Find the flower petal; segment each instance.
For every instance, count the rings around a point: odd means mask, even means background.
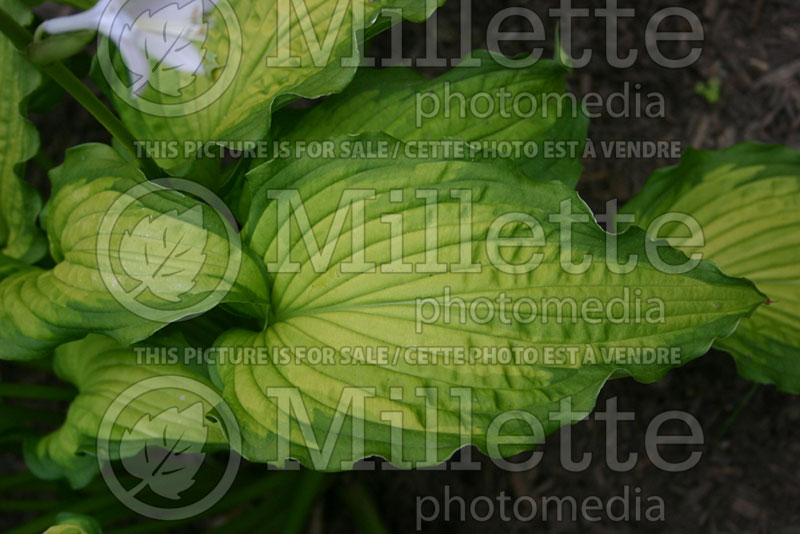
[[[167,18],[173,20],[200,21],[205,10],[206,6],[204,0],[137,0],[126,2],[124,9],[129,16],[135,20],[144,13],[148,11],[159,18]]]
[[[165,40],[161,34],[143,33],[142,43],[145,55],[156,62],[153,68],[155,72],[162,64],[168,67],[190,73],[203,74],[202,62],[203,56],[189,40],[181,38],[169,38]]]
[[[138,96],[146,87],[149,81],[151,70],[149,61],[140,46],[142,42],[143,38],[138,32],[131,30],[123,34],[118,44],[119,49],[123,60],[129,72],[130,78],[130,88],[133,96]]]
[[[100,0],[97,4],[90,9],[73,15],[55,18],[44,21],[41,25],[41,29],[52,35],[83,30],[95,30],[99,31],[101,17],[111,0]]]

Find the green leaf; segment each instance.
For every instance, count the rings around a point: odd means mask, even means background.
[[[111,92],[114,103],[126,125],[137,138],[144,141],[174,143],[178,151],[175,157],[153,154],[161,167],[180,173],[185,172],[193,157],[184,153],[184,142],[197,142],[233,145],[240,141],[257,141],[265,139],[269,131],[272,110],[297,97],[314,98],[340,91],[352,80],[362,53],[359,35],[374,24],[381,8],[399,8],[407,19],[421,21],[428,17],[437,4],[412,0],[349,1],[307,0],[303,2],[286,2],[275,0],[231,0],[232,16],[225,16],[226,9],[218,9],[213,12],[203,50],[206,54],[205,76],[160,69],[154,71],[148,87],[138,98],[130,97],[126,88],[111,84],[119,90]],[[363,22],[353,15],[355,4],[364,10]],[[279,22],[279,13],[289,15],[289,21]]]
[[[453,138],[475,143],[476,147],[501,154],[513,147],[504,158],[514,159],[528,176],[538,180],[559,180],[573,188],[577,182],[583,169],[580,162],[588,128],[588,120],[580,104],[566,92],[565,77],[571,71],[558,62],[541,60],[526,68],[507,68],[497,63],[487,51],[475,51],[456,68],[435,79],[425,79],[410,68],[362,69],[345,91],[306,111],[282,110],[275,117],[276,131],[273,137],[280,141],[310,141],[366,132],[384,132],[404,141],[437,142]],[[558,146],[569,151],[557,157],[549,152]]]
[[[687,252],[700,253],[729,275],[749,278],[769,299],[768,305],[760,307],[753,316],[743,321],[733,336],[716,341],[715,346],[732,353],[741,375],[756,382],[776,384],[782,390],[800,394],[800,272],[798,266],[800,245],[800,152],[784,147],[744,143],[722,151],[688,151],[678,166],[656,171],[642,191],[621,210],[637,217],[634,223],[646,229],[658,216],[672,212],[688,214],[698,222],[704,237],[703,247],[683,247]],[[658,236],[676,242],[687,234],[686,226],[669,223]]]
[[[44,534],[102,534],[102,530],[98,522],[94,519],[90,517],[71,513],[62,513],[57,516],[56,524],[45,531]]]
[[[211,309],[222,301],[246,304],[265,314],[267,293],[261,267],[234,239],[237,234],[225,217],[206,204],[183,193],[146,181],[140,172],[107,145],[86,145],[69,150],[64,165],[52,171],[53,193],[45,218],[52,254],[57,264],[51,271],[32,268],[6,277],[0,284],[0,359],[24,359],[47,355],[55,346],[94,333],[106,333],[125,345],[141,340],[175,320]]]
[[[25,270],[29,268],[28,264],[8,257],[0,253],[0,281],[12,274]]]
[[[202,269],[207,255],[202,252],[208,241],[208,231],[202,231],[194,235],[191,229],[203,226],[203,208],[199,205],[180,213],[174,210],[156,217],[148,217],[141,220],[131,233],[125,232],[122,238],[121,245],[123,249],[131,251],[131,256],[120,257],[121,265],[126,272],[141,283],[142,290],[146,289],[163,299],[172,302],[180,302],[180,296],[191,290],[196,284],[196,278]],[[187,235],[196,238],[196,242],[187,242]],[[144,263],[138,260],[144,258]]]
[[[54,370],[60,378],[75,385],[80,392],[70,405],[64,424],[56,431],[34,442],[25,443],[25,460],[35,476],[46,479],[67,478],[74,489],[89,483],[98,471],[97,441],[104,415],[118,397],[129,387],[144,380],[157,377],[162,379],[158,388],[136,397],[125,405],[110,430],[109,458],[123,460],[123,466],[128,472],[151,483],[150,487],[167,492],[175,478],[169,478],[154,482],[157,471],[146,472],[158,454],[157,447],[162,446],[171,451],[171,466],[176,464],[175,458],[184,452],[219,449],[227,449],[227,439],[221,425],[206,420],[204,416],[214,408],[201,394],[191,394],[179,380],[185,378],[211,388],[207,379],[193,372],[179,362],[168,360],[155,364],[147,362],[141,352],[121,347],[112,339],[97,335],[91,335],[83,340],[61,346],[55,351]],[[175,393],[180,390],[181,398]]]
[[[645,383],[660,379],[668,370],[704,354],[716,337],[726,335],[764,300],[748,281],[727,277],[706,261],[684,274],[668,274],[647,259],[647,234],[635,228],[618,237],[619,261],[638,253],[638,266],[627,274],[614,274],[618,266],[606,250],[607,237],[576,193],[560,183],[531,181],[513,164],[504,162],[405,158],[402,146],[396,158],[363,158],[303,159],[275,160],[250,172],[253,196],[249,222],[245,228],[246,242],[269,266],[272,288],[270,326],[259,333],[236,329],[220,337],[218,368],[226,399],[237,415],[243,432],[245,456],[258,461],[280,462],[289,456],[317,469],[346,469],[363,456],[380,455],[397,465],[433,465],[449,457],[456,448],[472,443],[493,456],[507,456],[525,450],[566,422],[548,418],[568,399],[580,419],[592,409],[599,390],[608,378],[627,375]],[[580,221],[572,226],[572,256],[559,243],[559,227],[549,218],[564,206]],[[551,304],[539,307],[539,315],[501,313],[505,301],[539,304],[550,298],[564,304],[561,313]],[[405,354],[424,356],[423,350],[453,349],[451,362],[406,359]],[[528,443],[509,443],[486,433],[509,416],[501,435],[527,435]],[[338,147],[347,142],[400,143],[384,135],[367,135],[335,140]],[[592,255],[583,274],[570,274],[560,263]],[[659,255],[668,266],[686,262],[684,254],[663,246]],[[313,349],[330,351],[326,360],[294,359]],[[661,353],[655,361],[616,358],[629,353]],[[573,320],[572,308],[584,310],[594,298],[602,307]],[[499,351],[521,351],[521,360],[491,359]],[[472,195],[471,224],[459,224],[469,211],[462,203],[463,195]],[[472,408],[470,420],[462,417],[461,391]],[[300,215],[292,215],[291,198],[302,200]],[[340,202],[354,191],[365,204]],[[543,425],[540,432],[529,425],[531,415]],[[393,424],[404,440],[393,444]],[[352,221],[355,212],[364,216],[363,226]],[[481,314],[460,312],[481,305]],[[441,309],[453,306],[449,321]],[[576,350],[574,359],[565,357],[566,350]],[[403,229],[392,228],[402,217]],[[630,312],[619,321],[621,308]]]
[[[0,253],[33,264],[46,254],[46,242],[36,224],[41,207],[41,199],[38,193],[22,179],[24,163],[35,155],[39,147],[39,139],[35,128],[26,118],[26,99],[40,84],[41,78],[37,70],[6,36],[0,34],[0,77],[3,81],[0,91],[0,104],[3,108],[0,114]],[[29,23],[32,17],[30,11],[16,0],[0,0],[0,7],[21,24]]]

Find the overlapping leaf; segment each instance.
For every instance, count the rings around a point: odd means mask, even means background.
[[[422,141],[435,143],[453,138],[475,143],[476,153],[516,160],[527,175],[538,180],[560,180],[572,188],[578,182],[582,168],[580,161],[588,128],[588,120],[580,104],[565,91],[565,78],[570,69],[557,62],[541,60],[528,68],[512,69],[498,64],[487,51],[475,51],[458,67],[435,79],[426,79],[410,68],[362,69],[345,91],[306,111],[283,110],[276,115],[275,140],[313,142],[343,135],[374,131],[387,133],[404,141]]]
[[[267,295],[260,266],[229,239],[233,230],[222,216],[203,203],[176,191],[146,183],[142,174],[112,149],[103,145],[85,145],[69,150],[64,164],[52,172],[53,196],[47,208],[46,225],[56,266],[50,270],[32,268],[11,275],[0,281],[0,358],[18,359],[42,356],[60,344],[93,333],[107,333],[126,345],[141,340],[168,324],[188,314],[201,312],[213,307],[221,301],[253,303],[265,301]],[[170,276],[169,287],[150,287],[143,273],[152,271],[153,264],[161,272]],[[182,215],[194,209],[203,211],[202,224],[194,225]],[[142,221],[170,218],[157,225],[141,227]],[[180,228],[179,235],[164,231],[169,227]],[[237,257],[242,257],[238,269],[230,267]],[[129,205],[110,216],[111,208]],[[163,296],[181,298],[177,304]],[[151,245],[139,246],[145,240]]]
[[[245,439],[245,455],[258,461],[280,461],[290,456],[318,469],[344,469],[363,456],[380,455],[399,465],[427,465],[443,461],[459,446],[472,442],[493,456],[513,454],[532,445],[509,445],[486,434],[505,414],[512,413],[501,434],[539,436],[566,423],[548,418],[567,399],[575,412],[590,412],[600,388],[609,377],[628,374],[642,381],[655,381],[671,368],[703,354],[715,337],[726,335],[764,300],[749,282],[725,276],[708,262],[683,275],[665,274],[647,261],[645,233],[635,228],[619,237],[619,261],[637,253],[639,265],[627,274],[613,274],[605,236],[576,194],[558,182],[532,182],[511,163],[395,157],[275,160],[250,173],[254,193],[246,235],[249,246],[269,265],[273,286],[269,328],[261,332],[230,331],[217,341],[218,347],[234,356],[219,363],[225,398],[238,415]],[[550,220],[566,199],[581,222],[574,225],[572,258],[592,257],[583,274],[570,274],[562,267],[558,225]],[[573,301],[579,309],[595,298],[604,305],[639,294],[642,317],[620,321],[600,308],[573,320],[568,303]],[[504,295],[516,303],[528,298],[539,305],[545,298],[567,303],[567,312],[543,306],[535,320],[503,318],[498,299]],[[419,301],[453,307],[450,321],[442,314],[420,328]],[[346,204],[339,204],[346,190],[371,199],[356,211],[364,216],[363,226],[352,221]],[[489,252],[500,237],[533,238],[545,240],[532,246]],[[463,240],[465,226],[459,223],[464,195],[472,195],[471,240]],[[461,318],[459,304],[445,303],[460,298],[466,307],[483,306],[480,318]],[[687,257],[671,248],[660,248],[661,259],[669,264],[684,263]],[[383,135],[338,139],[342,142],[400,143]],[[503,361],[497,353],[527,350],[535,359]],[[510,274],[502,262],[517,265],[536,260],[538,266]],[[303,200],[302,216],[296,217],[285,200],[293,197]],[[501,225],[500,235],[490,235],[495,220],[510,213],[513,222]],[[661,320],[650,321],[643,317],[660,303],[664,306]],[[663,355],[658,361],[626,357],[653,350]],[[328,360],[314,361],[307,356],[315,351],[329,350]],[[391,227],[403,217],[402,246]],[[541,233],[530,228],[521,212],[537,219]],[[236,359],[237,350],[250,350],[261,357]],[[535,416],[543,427],[538,434],[530,426],[529,416]],[[438,232],[438,240],[430,242],[425,220]],[[436,219],[424,200],[436,195]],[[282,201],[271,199],[269,191],[297,190],[283,194]],[[432,260],[447,265],[444,270],[423,267]],[[406,273],[398,262],[398,250],[411,269]],[[472,406],[470,418],[463,416],[464,402]],[[440,350],[438,360],[424,356]],[[473,263],[481,266],[478,273],[467,267]],[[374,271],[358,263],[375,263]],[[487,309],[495,311],[491,319],[485,320]]]
[[[201,414],[207,414],[214,408],[202,394],[189,391],[181,378],[210,387],[207,379],[183,366],[179,361],[164,360],[159,363],[149,363],[133,349],[120,347],[113,339],[91,334],[86,339],[61,346],[55,351],[54,371],[62,379],[75,385],[80,392],[70,405],[65,423],[59,429],[35,442],[26,445],[26,461],[36,475],[45,479],[67,478],[73,487],[81,487],[88,483],[98,471],[97,441],[103,419],[117,397],[134,384],[150,378],[160,377],[159,386],[120,405],[118,417],[111,422],[108,456],[113,459],[122,458],[134,465],[134,457],[142,450],[163,445],[168,450],[171,443],[179,442],[193,450],[227,448],[227,437],[219,424],[206,420],[204,415],[199,419],[185,415],[201,408]],[[143,424],[154,419],[160,424]]]
[[[747,143],[722,151],[689,151],[679,166],[655,172],[643,190],[622,211],[636,216],[634,223],[644,228],[666,213],[688,214],[698,222],[705,238],[702,247],[683,247],[688,252],[701,252],[705,258],[714,262],[728,275],[749,278],[770,300],[768,305],[760,307],[754,315],[741,323],[734,335],[717,341],[714,345],[733,354],[740,373],[746,378],[759,382],[772,383],[787,391],[800,393],[800,231],[800,152],[779,146],[765,146]],[[672,223],[665,226],[658,236],[675,241],[688,235],[685,225]]]
[[[29,265],[21,261],[10,258],[0,253],[0,281],[10,275],[22,271],[29,269]]]
[[[32,264],[43,257],[46,251],[46,242],[36,224],[41,207],[41,198],[34,188],[22,180],[22,170],[24,163],[36,154],[39,144],[38,135],[33,125],[25,118],[23,104],[26,98],[40,84],[40,76],[37,70],[13,44],[4,35],[0,35],[0,77],[4,81],[0,87],[0,162],[0,253]],[[30,11],[16,0],[1,0],[0,7],[22,24],[29,22],[32,17]]]
[[[113,92],[116,106],[129,129],[142,141],[178,143],[178,153],[174,158],[155,153],[161,167],[175,169],[192,158],[183,152],[183,143],[196,141],[233,144],[239,141],[257,141],[265,138],[270,126],[271,113],[276,103],[299,96],[313,98],[341,91],[354,76],[361,52],[357,43],[353,59],[354,39],[373,24],[382,8],[400,9],[404,18],[417,21],[427,18],[436,4],[416,0],[346,1],[312,0],[232,0],[229,5],[233,9],[235,22],[224,17],[226,9],[218,9],[204,45],[208,62],[215,61],[221,65],[206,65],[207,76],[199,76],[190,83],[171,78],[195,76],[187,73],[159,70],[151,76],[151,87],[142,94],[139,102],[130,101],[124,91]],[[213,88],[219,79],[233,74],[232,82],[217,96]],[[170,96],[165,88],[177,85],[182,88],[178,97]],[[141,112],[142,101],[153,103],[145,112]],[[363,22],[358,15],[354,6],[363,12]]]

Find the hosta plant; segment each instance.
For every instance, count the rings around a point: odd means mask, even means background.
[[[101,2],[84,13],[47,21],[31,36],[32,12],[18,0],[0,0],[3,114],[0,129],[0,359],[42,368],[73,389],[59,388],[54,400],[69,400],[66,417],[49,431],[22,429],[16,443],[33,475],[90,492],[113,464],[135,479],[124,488],[134,497],[143,487],[160,499],[177,500],[195,484],[206,456],[226,450],[254,463],[307,468],[297,494],[313,495],[322,484],[314,471],[354,470],[376,456],[399,468],[435,467],[469,445],[496,459],[532,449],[557,429],[587,416],[606,381],[626,377],[651,384],[715,346],[732,354],[743,377],[800,392],[799,253],[800,155],[790,148],[747,144],[716,152],[688,151],[679,166],[658,171],[617,216],[619,233],[605,232],[575,190],[588,124],[582,109],[563,106],[569,65],[550,59],[516,70],[497,63],[489,52],[475,51],[449,73],[425,79],[409,68],[359,68],[366,38],[388,26],[377,17],[387,7],[414,21],[424,21],[436,5],[402,0],[347,4],[313,0],[284,13],[279,2],[235,0],[213,8],[158,2]],[[39,151],[37,131],[26,118],[26,104],[45,78],[58,82],[108,129],[114,141],[72,146],[49,172],[45,198],[24,180],[24,166]],[[100,34],[91,74],[114,106],[111,111],[61,62],[84,46],[86,29]],[[81,516],[52,517],[49,532],[97,532],[100,526]],[[252,479],[220,506],[253,500],[265,482]],[[192,24],[193,32],[177,37],[177,57],[159,41],[177,23]],[[508,114],[501,95],[510,90],[528,95]],[[298,99],[334,95],[312,106],[287,106]],[[264,41],[264,30],[277,28],[275,39]],[[324,34],[327,23],[339,24],[339,32]]]

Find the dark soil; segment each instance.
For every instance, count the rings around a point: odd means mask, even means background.
[[[536,469],[519,473],[507,473],[476,453],[484,466],[477,472],[436,471],[331,474],[328,491],[313,512],[308,532],[354,532],[354,524],[333,489],[360,482],[377,501],[383,519],[394,533],[414,532],[418,500],[431,496],[442,502],[446,486],[450,495],[463,498],[468,503],[483,495],[496,503],[502,491],[511,498],[574,497],[578,503],[592,495],[605,501],[626,491],[641,496],[643,514],[648,497],[664,499],[664,516],[662,521],[602,521],[542,519],[541,510],[531,522],[505,521],[497,511],[488,521],[458,520],[458,504],[451,508],[451,521],[439,520],[424,524],[423,531],[440,533],[593,532],[636,533],[643,532],[800,534],[800,399],[766,386],[757,387],[739,378],[729,356],[712,351],[705,357],[669,374],[665,381],[649,386],[622,379],[608,384],[597,404],[602,408],[608,399],[618,397],[619,409],[635,413],[635,421],[619,424],[620,456],[636,451],[639,460],[629,472],[614,472],[605,463],[606,424],[591,418],[572,427],[574,459],[589,451],[594,458],[589,469],[576,474],[563,470],[558,459],[562,438],[552,435],[542,449],[545,457]],[[576,49],[593,48],[595,57],[589,65],[572,73],[568,84],[577,95],[593,90],[606,95],[640,83],[642,93],[661,92],[666,100],[665,117],[600,118],[592,120],[589,135],[595,144],[605,140],[679,140],[683,147],[720,148],[745,140],[781,143],[800,149],[800,7],[795,0],[724,1],[620,0],[621,7],[635,7],[637,16],[620,22],[620,49],[639,48],[639,60],[628,70],[613,69],[605,60],[605,22],[594,17],[575,21],[574,38]],[[646,22],[659,9],[679,5],[699,14],[706,30],[702,56],[694,66],[677,70],[660,68],[648,58],[643,42]],[[636,193],[654,169],[678,163],[672,159],[604,158],[600,155],[584,160],[585,172],[577,188],[594,210],[601,210],[609,199],[626,200]],[[703,427],[703,446],[673,446],[666,458],[685,459],[693,450],[703,453],[698,465],[683,473],[670,473],[656,468],[645,453],[645,435],[649,422],[667,409],[691,413]],[[106,137],[75,104],[66,98],[54,113],[35,117],[48,157],[60,162],[65,146]],[[532,0],[528,2],[472,2],[473,48],[484,48],[487,23],[503,7],[522,6],[537,11],[546,25],[551,42],[555,22],[546,12],[560,3],[553,0]],[[439,11],[439,53],[446,57],[459,57],[459,0],[452,0]],[[425,56],[425,25],[405,24],[403,31],[406,56]],[[714,78],[721,80],[721,99],[713,105],[695,92],[695,85]],[[372,41],[370,55],[387,58],[390,38],[385,34]],[[81,139],[65,139],[62,124],[80,124]],[[606,2],[575,1],[578,7],[602,7]],[[683,56],[692,44],[680,42],[672,51]],[[0,468],[19,469],[19,461],[3,462]],[[506,53],[527,51],[526,47],[503,48]],[[506,25],[503,30],[528,29]],[[487,512],[483,503],[477,515]],[[426,69],[426,75],[442,71]]]

